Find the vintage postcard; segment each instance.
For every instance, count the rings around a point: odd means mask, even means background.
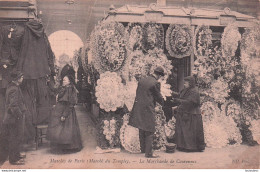
[[[0,0],[0,169],[214,169],[244,169],[258,171],[260,164],[259,148],[260,140],[260,71],[260,0],[252,0],[107,0]]]

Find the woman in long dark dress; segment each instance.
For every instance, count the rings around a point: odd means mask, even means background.
[[[52,147],[55,147],[59,149],[73,151],[80,151],[82,148],[82,143],[81,139],[79,126],[75,111],[74,106],[77,102],[77,91],[73,83],[75,83],[74,81],[74,77],[71,75],[67,75],[65,76],[64,76],[61,83],[61,87],[59,89],[56,106],[50,120],[48,129],[47,133],[47,137],[50,141]]]
[[[176,132],[175,130],[176,137],[177,149],[183,151],[203,151],[205,148],[204,136],[202,118],[200,108],[200,95],[198,89],[195,84],[195,79],[193,76],[189,76],[184,79],[184,88],[180,93],[179,98],[173,98],[173,101],[179,103],[179,105],[176,111],[177,111],[176,118]]]

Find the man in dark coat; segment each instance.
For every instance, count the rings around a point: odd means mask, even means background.
[[[163,104],[163,100],[162,96],[160,92],[160,84],[157,80],[161,78],[160,77],[164,76],[164,71],[162,67],[157,67],[154,71],[154,75],[143,78],[139,81],[136,93],[136,97],[132,112],[129,121],[129,125],[130,125],[139,129],[139,135],[141,151],[143,153],[145,153],[145,157],[150,158],[155,158],[159,156],[153,155],[152,149],[153,135],[155,131],[155,114],[156,116],[155,108],[156,102],[160,103],[161,105]]]
[[[21,145],[23,142],[24,120],[26,111],[27,111],[19,85],[22,83],[23,79],[23,74],[19,72],[15,71],[11,73],[12,80],[9,84],[6,91],[6,103],[5,114],[3,119],[3,123],[1,135],[1,144],[0,151],[1,159],[2,163],[6,160],[9,155],[9,160],[10,164],[17,165],[23,165],[24,163],[24,156],[21,155],[20,152]]]

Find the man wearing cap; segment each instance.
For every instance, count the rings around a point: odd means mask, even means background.
[[[158,156],[153,154],[152,147],[153,137],[155,130],[155,114],[156,116],[155,108],[156,102],[157,102],[162,105],[163,104],[163,100],[162,96],[160,92],[160,84],[158,81],[160,78],[164,76],[164,71],[162,67],[157,67],[152,75],[141,79],[138,83],[134,105],[131,113],[129,121],[129,125],[130,125],[139,129],[139,137],[140,141],[141,153],[145,153],[145,157],[150,158],[157,158]]]
[[[5,131],[1,134],[1,146],[0,150],[1,158],[2,163],[6,160],[9,155],[9,160],[10,164],[15,165],[23,165],[24,163],[24,159],[22,158],[26,157],[20,154],[20,150],[23,139],[23,129],[24,121],[23,123],[25,113],[27,109],[26,109],[23,98],[22,93],[19,86],[22,83],[23,79],[23,74],[19,72],[15,71],[11,73],[12,80],[9,84],[6,91],[6,107],[5,114],[3,120],[3,128],[1,128]]]

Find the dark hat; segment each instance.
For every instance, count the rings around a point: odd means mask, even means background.
[[[11,72],[11,76],[12,80],[16,80],[22,76],[23,76],[23,73],[19,71],[15,70]]]
[[[190,87],[194,87],[196,84],[196,82],[194,76],[188,76],[184,78],[184,82],[185,81],[189,82]]]
[[[165,74],[164,73],[164,69],[163,68],[159,66],[160,67],[156,67],[154,70],[154,74],[155,73],[159,75],[164,76]]]
[[[65,78],[64,77],[69,75],[74,77],[75,79],[75,71],[71,65],[67,64],[62,68],[61,73],[61,78]]]

